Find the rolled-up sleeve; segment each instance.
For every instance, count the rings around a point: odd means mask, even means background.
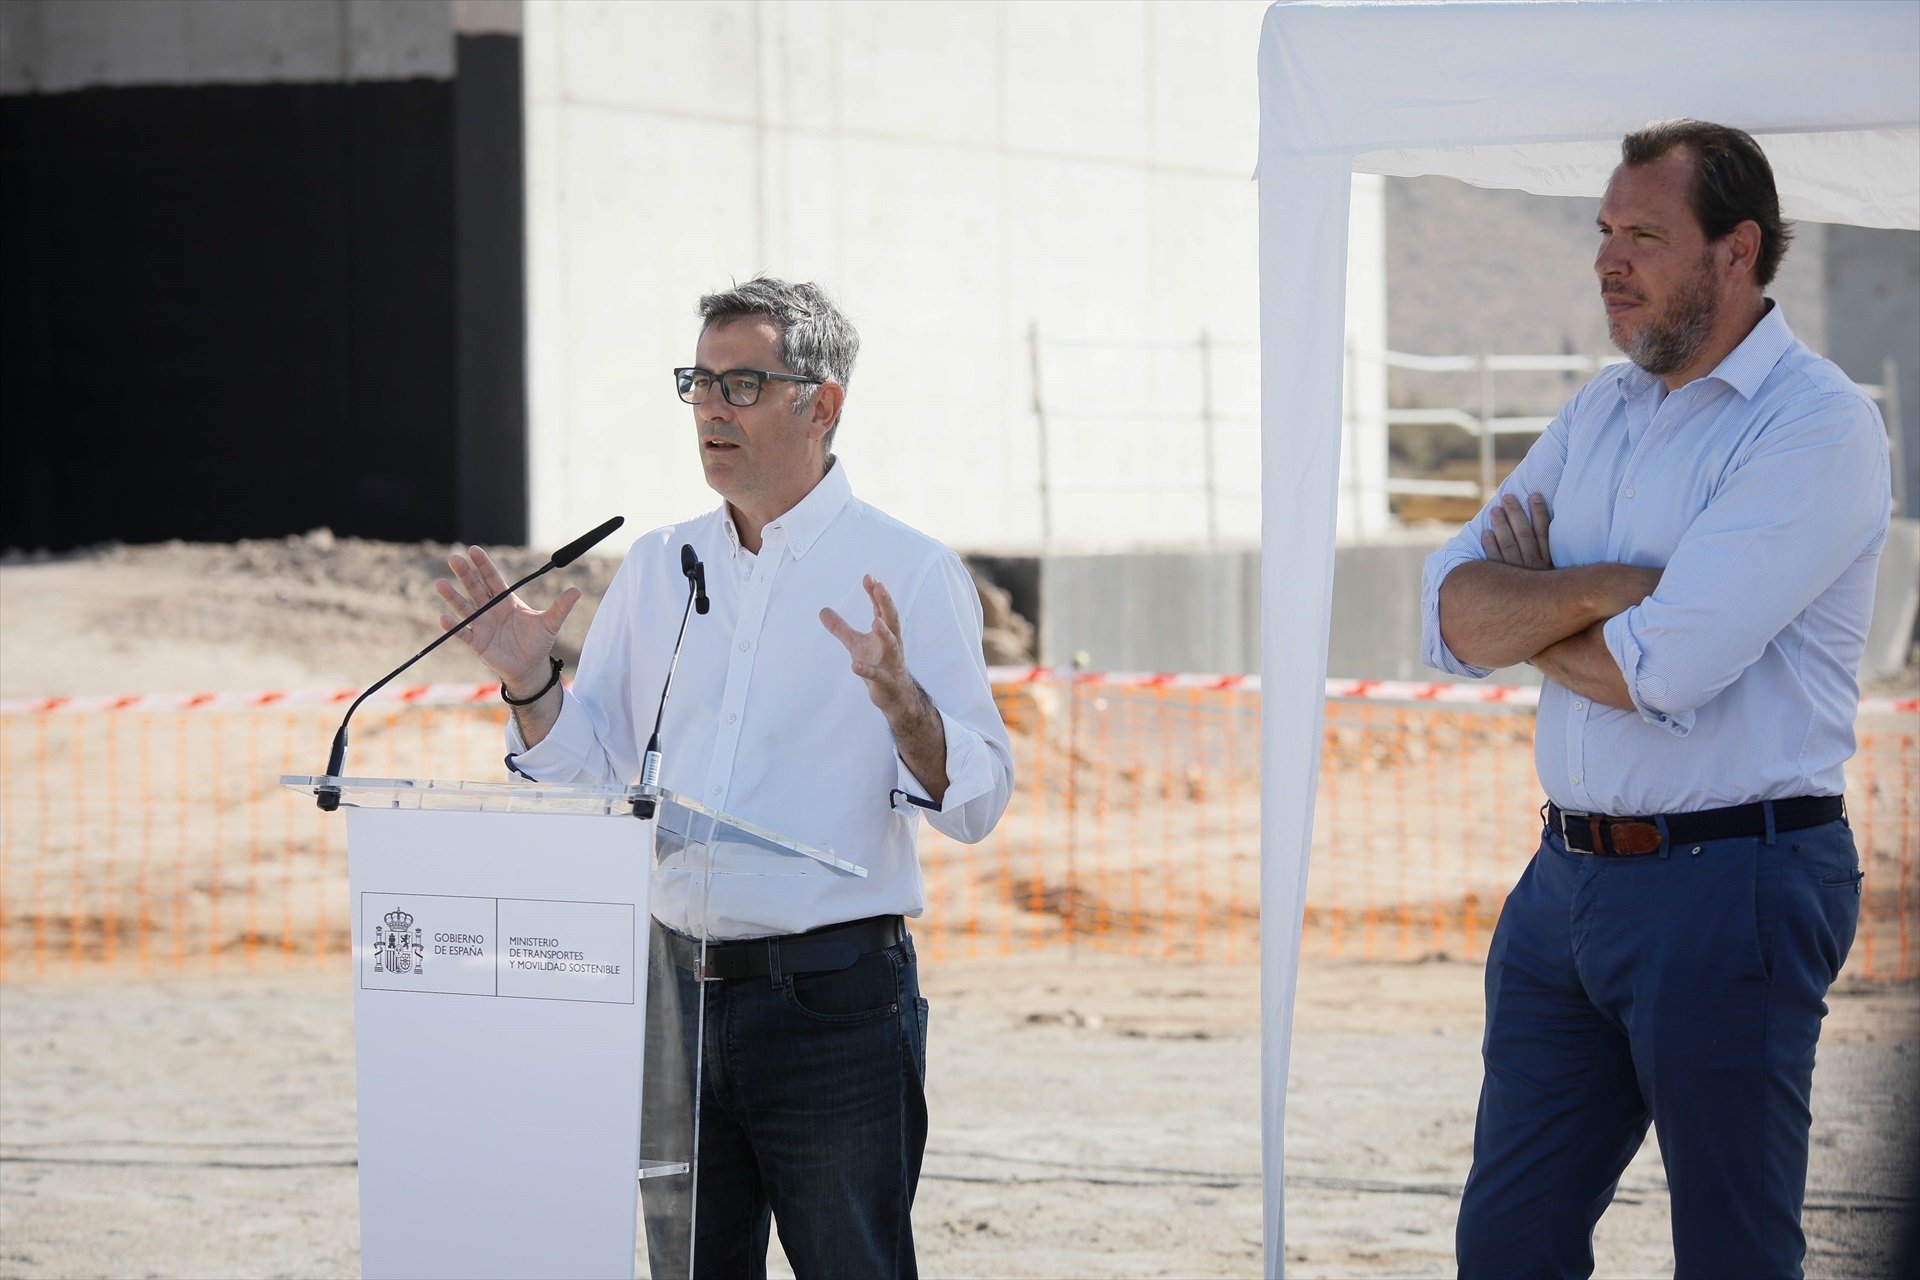
[[[978,593],[960,559],[950,551],[942,556],[915,593],[902,624],[909,671],[926,691],[940,715],[945,738],[948,787],[938,808],[918,808],[928,822],[941,832],[962,843],[977,843],[993,831],[1012,797],[1013,773],[1010,742],[992,693],[982,651],[982,617]],[[924,796],[924,785],[899,762],[895,808],[912,804],[901,796]]]
[[[982,734],[941,710],[940,715],[945,735],[948,787],[938,809],[921,809],[930,823],[945,834],[964,843],[977,843],[992,831],[1010,801],[1012,781],[1010,754],[997,751]],[[903,762],[899,762],[897,787],[901,794],[917,795],[923,787]]]
[[[601,744],[601,730],[595,726],[593,713],[577,693],[564,691],[561,714],[541,742],[530,748],[526,746],[515,719],[508,717],[506,732],[508,768],[525,778],[536,781],[592,784],[624,782],[630,779],[616,774]]]
[[[1682,738],[1691,731],[1695,718],[1692,708],[1671,712],[1661,709],[1671,694],[1666,678],[1650,667],[1645,649],[1634,632],[1633,609],[1609,619],[1603,626],[1603,635],[1609,652],[1621,672],[1635,710],[1645,722]]]
[[[1455,656],[1445,642],[1440,629],[1440,589],[1447,576],[1462,564],[1485,558],[1474,523],[1470,523],[1444,546],[1426,559],[1423,575],[1421,606],[1422,612],[1422,660],[1427,666],[1456,675],[1483,679],[1494,669],[1476,667],[1463,662]],[[1477,521],[1484,518],[1484,511]]]
[[[1426,559],[1423,572],[1421,603],[1422,625],[1422,660],[1424,665],[1456,675],[1482,679],[1494,669],[1475,667],[1460,660],[1446,644],[1441,629],[1440,590],[1447,577],[1464,563],[1486,559],[1481,538],[1488,525],[1491,509],[1510,493],[1524,503],[1535,492],[1546,498],[1551,511],[1568,454],[1568,425],[1582,398],[1576,397],[1561,411],[1495,493],[1494,498],[1448,542]]]
[[[1604,638],[1643,720],[1679,736],[1692,729],[1695,712],[1737,679],[1845,570],[1884,538],[1891,501],[1886,436],[1877,413],[1863,394],[1851,389],[1810,394],[1783,409],[1727,472],[1708,505],[1683,534],[1653,595],[1604,624]]]

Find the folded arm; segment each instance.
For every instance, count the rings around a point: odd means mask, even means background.
[[[1887,439],[1875,409],[1852,388],[1811,395],[1779,412],[1721,478],[1711,501],[1690,524],[1670,557],[1659,591],[1606,623],[1603,637],[1643,719],[1680,736],[1690,731],[1697,711],[1735,681],[1847,571],[1876,550],[1886,533],[1890,503]],[[1848,620],[1865,629],[1865,609]]]
[[[1550,513],[1543,496],[1534,493],[1524,508],[1511,493],[1490,509],[1481,542],[1488,559],[1457,566],[1440,587],[1440,627],[1447,646],[1463,661],[1494,668],[1525,660],[1571,691],[1612,707],[1631,710],[1633,703],[1620,668],[1608,648],[1602,629],[1606,620],[1640,603],[1660,584],[1662,569],[1603,562],[1557,570],[1551,563]]]
[[[1602,562],[1563,569],[1533,569],[1490,559],[1462,564],[1449,573],[1440,589],[1440,631],[1445,644],[1460,660],[1477,667],[1496,668],[1535,660],[1545,649],[1575,637],[1645,599],[1660,581],[1660,569]]]
[[[1634,710],[1634,703],[1620,667],[1606,643],[1603,622],[1597,622],[1572,636],[1551,645],[1534,656],[1530,663],[1549,679],[1595,702],[1621,710]]]

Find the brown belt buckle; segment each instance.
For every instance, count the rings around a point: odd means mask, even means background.
[[[1661,847],[1662,841],[1659,828],[1655,824],[1627,819],[1617,819],[1590,813],[1578,813],[1561,810],[1560,834],[1569,849],[1597,856],[1638,856],[1657,852]],[[1584,851],[1571,840],[1571,831],[1583,829],[1590,843]]]

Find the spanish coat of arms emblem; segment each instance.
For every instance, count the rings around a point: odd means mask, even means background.
[[[401,975],[422,973],[424,969],[423,930],[414,924],[414,917],[404,910],[396,909],[387,913],[382,924],[377,924],[374,929],[373,961],[376,970]]]

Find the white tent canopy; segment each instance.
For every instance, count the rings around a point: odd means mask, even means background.
[[[1786,217],[1920,229],[1920,4],[1909,0],[1673,0],[1663,3],[1591,1],[1527,3],[1280,3],[1268,12],[1261,39],[1260,245],[1263,453],[1263,1104],[1266,1272],[1279,1276],[1284,1255],[1283,1144],[1286,1081],[1322,722],[1342,404],[1343,312],[1349,184],[1352,172],[1447,175],[1480,185],[1560,195],[1599,196],[1616,162],[1620,135],[1655,119],[1688,115],[1738,126],[1758,136],[1775,169]]]

